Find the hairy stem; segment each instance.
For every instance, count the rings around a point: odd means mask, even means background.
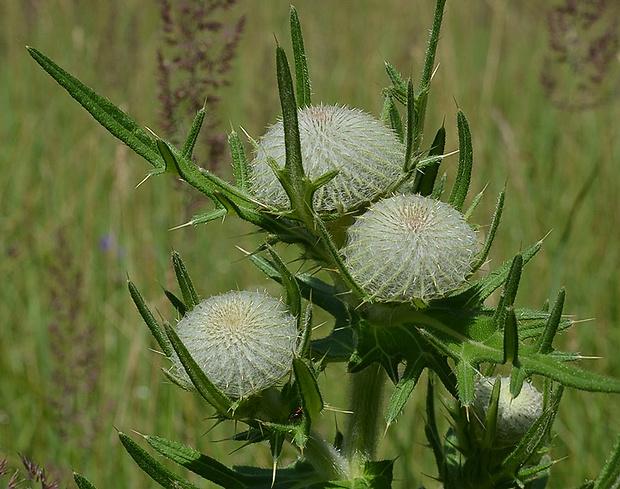
[[[350,392],[350,404],[352,413],[348,419],[344,439],[343,454],[350,464],[353,477],[361,475],[367,461],[373,460],[377,443],[379,423],[382,410],[383,391],[386,375],[379,365],[373,364],[362,371],[351,375]]]
[[[335,447],[329,443],[319,434],[315,431],[311,432],[303,452],[306,460],[311,463],[315,470],[327,480],[344,480],[349,479],[349,463]]]

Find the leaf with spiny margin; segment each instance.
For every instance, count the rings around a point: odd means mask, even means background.
[[[164,456],[198,475],[227,489],[244,489],[248,487],[236,473],[234,470],[227,467],[216,460],[191,448],[173,441],[154,436],[146,436],[145,438],[151,447]]]
[[[413,156],[413,152],[417,149],[418,145],[416,138],[420,136],[418,129],[419,124],[418,115],[416,111],[416,102],[413,90],[413,82],[409,78],[407,85],[406,121],[407,121],[405,137],[405,143],[406,149],[405,154],[405,158],[403,166],[403,173],[407,174],[411,172],[415,169],[415,164],[412,168],[410,165]]]
[[[88,480],[83,476],[79,474],[74,472],[73,476],[74,480],[74,481],[78,487],[78,489],[96,489],[96,487]]]
[[[156,482],[163,487],[167,489],[198,489],[197,487],[171,471],[149,454],[129,437],[120,431],[118,435],[124,447],[140,468]]]
[[[295,378],[299,391],[304,416],[308,423],[304,423],[304,429],[306,437],[310,434],[311,425],[317,420],[318,416],[323,409],[324,405],[322,397],[315,377],[310,369],[302,359],[297,357],[293,359],[293,367]]]
[[[472,272],[476,271],[485,263],[493,243],[500,222],[505,200],[506,189],[504,188],[500,193],[497,202],[492,221],[485,244],[476,261],[472,266]]]
[[[201,396],[221,413],[227,415],[231,412],[233,405],[232,401],[210,381],[206,375],[198,365],[187,350],[185,346],[179,338],[175,330],[168,324],[164,324],[165,331],[184,368],[197,391]]]
[[[284,287],[286,291],[286,302],[293,316],[297,317],[298,327],[299,331],[301,328],[301,295],[299,286],[294,276],[286,266],[280,257],[270,245],[267,245],[267,249],[281,278],[281,283]]]
[[[414,324],[421,335],[441,352],[456,361],[459,400],[465,405],[470,405],[473,399],[473,388],[474,378],[481,363],[501,364],[504,360],[504,331],[496,330],[494,317],[486,311],[442,310],[428,309],[419,314]],[[519,366],[525,378],[535,374],[554,380],[566,386],[588,391],[597,392],[620,393],[620,380],[606,378],[597,374],[582,370],[565,362],[578,359],[578,355],[555,351],[549,354],[539,354],[537,343],[529,344],[523,343],[523,338],[519,338]],[[520,333],[522,326],[519,320],[518,329]],[[524,334],[529,335],[531,330]],[[544,320],[542,327],[544,332]]]
[[[165,169],[165,162],[159,153],[155,142],[138,124],[106,98],[96,92],[71,75],[46,56],[34,48],[27,47],[29,53],[42,68],[49,74],[108,131],[127,145],[135,152],[147,160],[162,173]]]
[[[181,317],[185,316],[187,309],[185,303],[175,295],[175,294],[168,290],[164,289],[164,293],[166,297],[177,311]]]
[[[505,283],[509,274],[512,260],[504,263],[485,277],[467,285],[456,291],[451,295],[433,302],[433,305],[440,307],[469,307],[473,308],[482,306],[484,302],[494,291]],[[542,240],[531,245],[520,253],[524,267],[540,250],[542,246]]]
[[[381,119],[383,124],[391,128],[396,134],[400,142],[404,142],[404,132],[400,115],[397,108],[395,104],[392,96],[388,93],[385,98],[384,106]]]
[[[311,105],[311,89],[308,68],[300,22],[295,8],[291,5],[290,14],[290,19],[291,37],[293,50],[296,78],[297,92],[296,94],[298,107],[303,108]]]
[[[620,487],[620,434],[617,438],[611,453],[600,473],[600,474],[594,482],[593,489],[610,489]]]
[[[228,140],[231,151],[235,181],[236,186],[244,192],[249,192],[249,182],[251,169],[250,168],[242,141],[237,133],[233,131],[228,137]]]
[[[183,261],[178,252],[174,251],[172,253],[172,258],[173,266],[179,287],[180,287],[183,298],[183,300],[188,311],[191,311],[195,306],[199,304],[200,300],[192,282],[191,278]]]
[[[158,322],[155,318],[135,285],[128,279],[128,288],[131,296],[141,316],[151,332],[151,333],[164,353],[168,358],[172,355],[173,351],[172,347],[167,337]]]
[[[206,110],[203,106],[198,112],[193,122],[183,147],[181,153],[184,157],[191,159],[194,148],[196,143],[206,115]]]
[[[463,208],[466,199],[470,184],[473,164],[473,151],[471,134],[467,120],[460,109],[457,114],[457,123],[459,139],[459,160],[456,178],[451,194],[448,201],[454,208],[460,212]]]
[[[416,173],[413,185],[413,191],[418,193],[423,196],[428,196],[432,194],[441,161],[441,159],[434,164],[426,166],[422,172],[419,167],[417,173]],[[445,127],[442,126],[437,132],[434,139],[428,154],[429,157],[436,156],[440,156],[444,154],[446,137],[446,132]]]
[[[354,326],[358,339],[356,348],[350,358],[348,368],[351,373],[359,372],[373,363],[379,363],[385,370],[392,381],[397,385],[391,399],[386,416],[386,422],[391,423],[398,417],[414,388],[424,368],[431,368],[446,386],[449,391],[454,391],[454,379],[451,371],[446,362],[446,357],[427,341],[417,332],[415,324],[403,324],[387,326],[376,326],[364,320],[360,320]],[[403,374],[399,379],[398,365],[403,361],[407,364]]]

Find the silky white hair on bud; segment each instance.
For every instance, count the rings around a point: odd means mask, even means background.
[[[297,339],[297,321],[281,300],[262,292],[232,291],[201,301],[177,323],[176,332],[188,351],[207,376],[219,389],[232,398],[242,398],[273,385],[291,371]],[[189,377],[184,370],[177,355],[173,355],[171,373],[189,381]]]
[[[530,383],[524,383],[518,397],[513,397],[510,392],[510,376],[499,377],[501,384],[498,404],[495,443],[500,445],[511,446],[518,444],[537,418],[541,416],[543,404],[543,395]],[[486,417],[496,377],[481,377],[475,384],[473,407],[477,420],[483,423]]]
[[[389,301],[411,301],[415,299],[427,300],[440,297],[462,285],[471,271],[471,264],[479,249],[479,243],[474,232],[459,212],[450,205],[431,198],[413,194],[399,194],[372,204],[364,214],[358,217],[348,231],[348,241],[343,250],[346,265],[355,281],[374,298]]]
[[[402,175],[405,148],[394,132],[372,116],[360,110],[339,106],[319,105],[299,109],[298,118],[303,168],[311,180],[335,169],[339,170],[338,175],[315,193],[312,204],[317,212],[345,211],[365,202],[370,201],[384,191]],[[283,123],[280,121],[270,127],[264,136],[260,138],[257,150],[252,165],[251,189],[258,199],[277,208],[284,209],[290,207],[290,202],[268,163],[268,159],[272,157],[280,168],[285,166],[285,144]]]

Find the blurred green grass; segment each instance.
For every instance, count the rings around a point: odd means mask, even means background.
[[[235,245],[251,248],[256,241],[248,227],[231,219],[204,227],[166,231],[191,217],[186,195],[168,178],[154,179],[134,189],[150,167],[107,134],[31,60],[23,46],[32,44],[157,133],[156,51],[161,39],[157,4],[131,0],[88,3],[66,0],[0,3],[0,140],[4,151],[0,152],[0,299],[0,458],[25,453],[67,479],[72,467],[101,487],[150,487],[117,441],[115,429],[160,435],[193,445],[211,455],[228,453],[235,445],[211,443],[231,433],[219,428],[207,435],[209,409],[166,382],[159,369],[163,364],[125,289],[128,273],[152,307],[171,319],[159,285],[175,287],[168,255],[172,246],[183,255],[203,297],[234,288],[269,286],[242,258]],[[583,362],[585,368],[620,378],[619,348],[620,182],[619,92],[605,104],[586,111],[562,111],[545,96],[539,80],[548,46],[544,13],[535,2],[501,2],[448,2],[429,107],[427,140],[445,118],[449,149],[457,147],[455,121],[457,103],[470,120],[476,161],[473,190],[487,186],[486,197],[476,214],[479,223],[489,223],[497,193],[506,184],[508,205],[492,257],[493,267],[552,230],[539,257],[525,269],[518,306],[539,306],[565,284],[568,292],[566,311],[581,319],[596,318],[577,326],[558,340],[559,346],[602,358]],[[382,65],[387,59],[406,76],[418,77],[434,5],[432,1],[364,0],[324,4],[303,0],[296,2],[304,32],[315,102],[340,103],[378,113],[381,108],[381,88],[388,83]],[[241,2],[230,15],[248,14],[230,85],[223,91],[220,118],[257,136],[280,113],[275,82],[273,35],[288,47],[288,2]],[[550,487],[571,487],[596,474],[620,429],[618,397],[569,391],[560,409],[553,456],[570,458],[556,465]],[[433,462],[424,445],[422,388],[409,403],[403,419],[390,429],[380,449],[386,457],[399,456],[396,475],[401,487],[432,486]],[[268,463],[267,449],[235,453],[227,461]],[[599,173],[574,214],[573,205],[595,165]],[[347,373],[331,372],[323,384],[340,385]],[[332,405],[344,407],[345,400],[338,391],[325,396]],[[450,178],[457,160],[452,157],[445,166]],[[65,336],[54,332],[53,324],[70,331]],[[57,374],[64,357],[70,371]],[[81,349],[91,352],[89,358],[80,358]]]

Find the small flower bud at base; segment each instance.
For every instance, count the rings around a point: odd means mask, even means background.
[[[194,359],[207,376],[219,389],[232,398],[242,398],[273,385],[291,370],[297,339],[297,320],[290,313],[282,301],[263,292],[233,291],[204,300],[197,305],[180,320],[176,328],[178,336]],[[173,355],[172,373],[189,380],[177,356]]]
[[[495,444],[499,446],[516,446],[538,417],[542,415],[543,396],[535,387],[528,383],[524,383],[518,397],[513,397],[510,393],[510,377],[500,377],[501,384],[498,405]],[[483,423],[486,417],[494,384],[497,379],[492,377],[482,377],[475,385],[473,408],[477,420]]]
[[[416,299],[427,300],[440,297],[462,285],[471,271],[471,262],[480,248],[475,233],[460,214],[450,205],[431,198],[413,194],[400,194],[374,203],[349,229],[347,245],[342,249],[346,264],[355,281],[374,298],[389,301],[412,301]]]

